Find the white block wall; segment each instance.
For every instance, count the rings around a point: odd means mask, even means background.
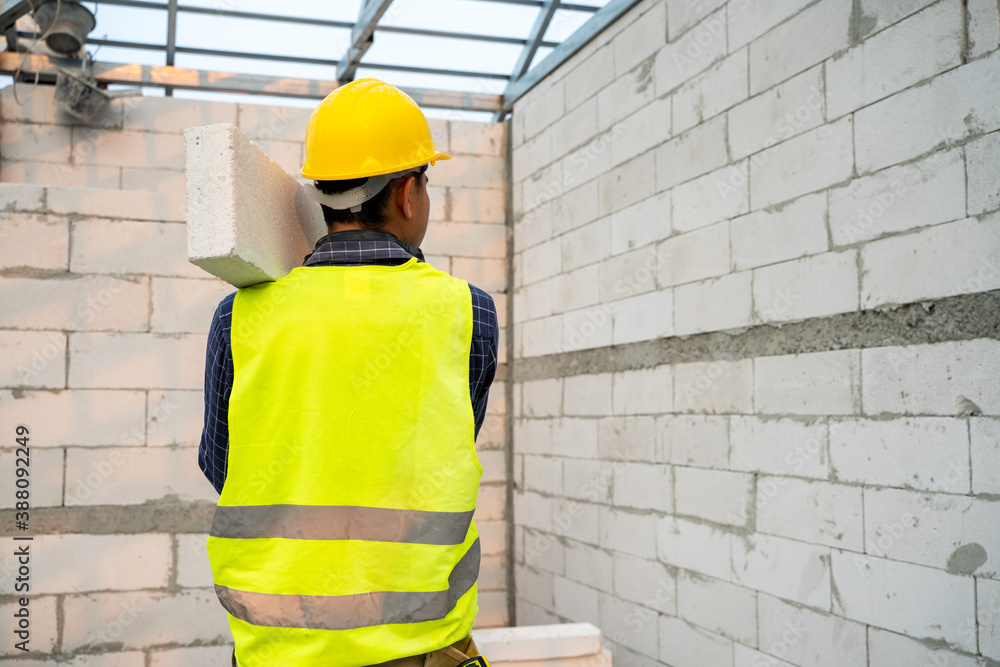
[[[1000,289],[1000,19],[995,2],[838,0],[643,0],[517,102],[512,117],[515,522],[517,623],[588,621],[600,625],[620,664],[680,667],[990,665],[1000,662],[1000,475],[1000,345],[996,310],[965,314],[934,342],[906,345],[907,324],[869,324],[839,338],[830,333],[845,316],[918,304],[928,313],[951,299]],[[823,343],[808,343],[809,352],[781,351],[786,326],[808,326]],[[959,395],[977,403],[983,414],[952,416]],[[995,323],[970,335],[970,321]]]
[[[14,426],[25,423],[31,430],[33,560],[31,664],[184,665],[229,665],[231,638],[225,614],[214,593],[204,546],[217,494],[197,466],[197,449],[202,427],[206,336],[216,305],[234,289],[187,262],[184,220],[183,128],[207,123],[236,122],[289,171],[298,172],[308,111],[158,98],[118,101],[90,127],[75,124],[52,108],[51,88],[18,85],[23,107],[17,106],[9,88],[0,92],[0,427],[11,436],[0,446],[0,474],[14,476]],[[430,262],[489,291],[496,300],[502,329],[506,327],[507,293],[505,125],[433,120],[436,144],[454,157],[431,170],[431,224],[423,247]],[[485,471],[476,516],[483,544],[479,627],[507,625],[506,335],[501,333],[500,366],[477,447]],[[0,498],[0,518],[13,529],[13,492]],[[6,548],[0,562],[5,583],[18,565]],[[0,595],[4,619],[10,618],[13,589],[6,584]],[[0,660],[22,655],[4,640]]]

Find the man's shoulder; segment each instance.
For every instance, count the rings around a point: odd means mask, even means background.
[[[493,298],[485,291],[468,282],[472,299],[473,317],[473,336],[490,339],[495,338],[497,331],[497,317],[495,304]]]

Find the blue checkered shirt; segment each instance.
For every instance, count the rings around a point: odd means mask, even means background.
[[[234,292],[223,299],[215,311],[208,338],[205,380],[205,421],[199,449],[199,466],[220,494],[226,478],[229,440],[228,411],[230,393],[233,386],[234,370],[230,337]],[[473,310],[473,329],[470,353],[469,382],[477,436],[484,420],[489,390],[495,374],[497,360],[498,330],[495,306],[492,298],[482,290],[470,284]],[[307,257],[304,266],[323,266],[400,265],[414,256],[400,245],[390,240],[375,240],[370,232],[358,233],[351,230],[328,235],[320,240],[315,251]]]

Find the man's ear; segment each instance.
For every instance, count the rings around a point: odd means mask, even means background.
[[[416,193],[416,180],[413,175],[409,175],[405,179],[397,191],[397,203],[405,218],[409,219],[413,217],[413,203]]]

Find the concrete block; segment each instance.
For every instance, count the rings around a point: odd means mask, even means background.
[[[672,286],[727,274],[730,269],[730,243],[728,223],[723,222],[711,226],[671,237],[658,245],[656,252],[658,263],[657,280],[660,285]]]
[[[728,458],[733,470],[826,479],[829,473],[827,424],[820,422],[809,422],[785,418],[764,418],[753,416],[733,416],[730,420],[729,438],[732,446]]]
[[[506,584],[506,566],[503,558],[499,556],[490,556],[482,559],[479,579],[477,581],[477,585],[480,590],[489,592],[496,591],[503,591]]]
[[[972,477],[972,493],[977,494],[1000,494],[1000,420],[986,418],[970,420],[971,457]]]
[[[650,369],[634,370],[615,373],[613,377],[613,401],[615,414],[657,414],[672,411],[672,368],[667,364]]]
[[[646,199],[613,214],[611,219],[612,239],[612,251],[616,254],[643,247],[667,237],[671,233],[670,192],[666,191]]]
[[[603,131],[611,129],[613,137],[617,131],[616,124],[636,111],[648,106],[657,97],[654,84],[654,59],[651,54],[642,64],[628,72],[619,75],[600,90],[596,97],[598,112],[598,130]],[[670,113],[668,109],[663,112],[667,128],[665,132],[669,133],[670,123]]]
[[[563,415],[598,416],[608,415],[612,413],[612,374],[608,373],[601,374],[568,376],[564,378]]]
[[[749,665],[753,664],[764,665],[768,665],[768,667],[794,667],[791,663],[781,660],[757,650],[748,647],[742,644],[734,643],[733,648],[733,656],[734,664],[739,665]]]
[[[694,362],[674,365],[674,404],[676,412],[714,413],[750,413],[753,409],[753,380],[751,360],[728,361],[718,360],[711,362]]]
[[[147,279],[120,279],[107,276],[82,276],[69,274],[56,279],[11,276],[0,278],[0,299],[9,305],[0,315],[0,326],[5,328],[36,329],[143,331],[149,328],[149,287]]]
[[[660,144],[671,136],[671,99],[667,97],[652,101],[626,117],[616,119],[611,132],[611,155],[613,164],[618,165]]]
[[[95,446],[117,444],[145,444],[146,394],[140,391],[99,391],[65,390],[61,391],[34,391],[0,392],[0,419],[7,423],[25,423],[32,429],[32,448],[57,447],[68,445]],[[59,415],[61,419],[53,420],[51,415]]]
[[[977,579],[977,612],[978,630],[980,652],[991,659],[996,660],[1000,655],[1000,582],[993,580]]]
[[[594,588],[557,576],[553,580],[553,591],[554,603],[551,607],[555,613],[564,618],[577,620],[594,624],[600,623],[599,604],[599,592]]]
[[[671,468],[660,464],[624,463],[615,466],[613,506],[670,513],[674,512],[674,484]]]
[[[677,134],[703,122],[745,100],[748,93],[748,77],[747,50],[741,49],[716,64],[677,90],[672,97],[676,113],[673,119],[673,131]]]
[[[760,532],[822,545],[848,549],[860,552],[864,547],[862,496],[861,488],[786,477],[762,477],[758,478],[756,488],[756,528]]]
[[[589,458],[593,459],[597,457],[597,432],[591,419],[562,418],[553,424],[552,436],[554,452],[561,456]]]
[[[27,424],[32,430],[30,444],[32,448],[30,455],[30,502],[32,508],[49,507],[59,507],[63,505],[63,462],[64,454],[62,448],[35,449],[35,443],[39,440],[34,437],[36,423],[26,423],[23,419],[19,419],[13,424]],[[0,508],[13,510],[16,506],[17,499],[14,492],[14,473],[17,455],[17,449],[0,449],[0,462],[10,474],[9,492],[0,502]],[[9,446],[17,448],[12,435]],[[11,433],[15,432],[12,426]]]
[[[558,523],[554,531],[556,535],[592,545],[598,545],[600,541],[599,513],[601,508],[596,505],[569,500],[554,500],[553,507]],[[584,580],[593,583],[593,579],[589,578]]]
[[[584,101],[591,98],[616,80],[614,65],[613,48],[609,45],[597,49],[565,76],[565,103],[567,111],[576,107]]]
[[[522,289],[517,290],[514,295],[514,306],[521,320],[529,320],[551,315],[553,311],[553,285],[555,278],[533,283]]]
[[[821,613],[763,594],[758,594],[758,647],[769,654],[782,657],[796,665],[815,667],[867,667],[866,626],[826,613]],[[892,660],[873,664],[892,664]]]
[[[121,169],[121,186],[123,190],[130,190],[161,193],[183,197],[186,192],[185,172],[174,170],[144,169]]]
[[[612,317],[618,304],[589,307],[568,312],[563,315],[562,329],[563,333],[562,345],[560,351],[565,352],[583,349],[590,349],[610,346],[613,342],[613,322]],[[636,297],[640,299],[645,297]]]
[[[706,415],[667,415],[657,419],[657,462],[716,469],[729,467],[729,418],[724,416]]]
[[[730,162],[725,141],[726,117],[718,116],[664,143],[656,149],[656,191],[661,191],[726,165]]]
[[[556,198],[552,201],[552,233],[559,234],[566,233],[579,228],[597,219],[597,195],[596,180],[588,183]],[[621,213],[624,215],[630,209],[626,209]]]
[[[73,164],[133,168],[150,168],[183,170],[185,157],[184,140],[179,134],[167,134],[136,131],[108,131],[101,129],[74,127],[72,131],[72,143],[66,147],[71,150],[70,157]]]
[[[833,600],[833,612],[847,618],[914,637],[941,640],[966,651],[976,651],[975,625],[967,621],[974,604],[974,582],[972,578],[953,575],[936,569],[835,550],[832,554],[832,580],[839,594]]]
[[[676,287],[674,291],[675,307],[674,318],[676,335],[685,335],[745,327],[751,323],[751,272],[742,272]]]
[[[562,378],[526,382],[522,384],[524,415],[531,417],[552,417],[561,415],[562,397]]]
[[[568,578],[578,581],[590,581],[606,592],[611,592],[614,565],[616,561],[610,552],[595,546],[571,540],[565,540],[565,571]],[[617,554],[618,559],[623,557]]]
[[[515,600],[516,612],[518,620],[524,620],[525,623],[529,623],[537,625],[546,624],[560,624],[563,620],[548,610],[551,606],[550,604],[545,608],[539,607],[519,597]]]
[[[106,106],[90,121],[85,123],[63,112],[55,102],[55,86],[42,84],[18,83],[15,98],[13,86],[7,86],[0,90],[0,117],[3,121],[25,123],[56,125],[86,125],[111,129],[121,127],[122,119],[122,109],[128,102],[131,107],[136,101],[126,98],[113,100]]]
[[[519,517],[518,521],[519,525],[543,531],[551,531],[552,507],[552,499],[533,492],[514,492],[514,514]]]
[[[17,161],[3,160],[0,164],[0,180],[13,182],[61,187],[86,188],[116,190],[121,187],[121,168],[109,166],[75,165],[64,163],[50,163],[30,161]],[[182,172],[170,172],[178,175]]]
[[[656,527],[657,518],[650,514],[635,514],[608,508],[600,508],[600,545],[605,548],[614,551],[650,559],[656,558]]]
[[[857,251],[824,253],[755,269],[753,278],[754,318],[758,323],[799,320],[858,310],[859,286]]]
[[[876,0],[861,0],[860,12],[867,18],[859,36],[863,37],[884,29],[892,25],[929,5],[933,4],[934,0],[908,0],[901,2],[887,4]]]
[[[238,104],[238,119],[235,124],[251,139],[290,141],[303,141],[313,109],[309,108],[287,107],[251,104]],[[198,123],[198,125],[206,125],[211,123]]]
[[[674,335],[674,329],[672,320],[674,297],[672,290],[659,290],[614,302],[613,311],[613,343],[617,345],[644,340],[653,340]]]
[[[528,249],[523,254],[522,264],[521,268],[524,282],[526,285],[550,278],[561,272],[562,247],[559,239],[553,239]]]
[[[588,142],[598,134],[598,109],[597,98],[592,98],[567,111],[566,115],[555,123],[550,130],[539,135],[535,140],[540,141],[544,138],[550,138],[550,145],[552,158],[558,159],[565,155],[572,150]],[[512,157],[516,157],[527,149],[527,143],[515,152]],[[546,166],[544,162],[537,166]]]
[[[1000,521],[1000,502],[963,496],[939,494],[925,494],[893,489],[865,489],[865,552],[870,555],[934,567],[955,574],[997,578],[1000,571],[996,554],[1000,548],[1000,538],[994,528]]]
[[[483,521],[504,520],[506,513],[506,490],[504,486],[490,485],[480,485],[476,504],[475,517],[476,521]]]
[[[856,414],[860,407],[860,350],[845,350],[758,358],[754,362],[755,405],[757,413],[768,414]]]
[[[96,189],[92,188],[74,188],[48,187],[47,192],[47,208],[51,213],[100,218],[121,219],[129,221],[181,222],[186,220],[185,202],[183,197],[169,194]]]
[[[548,202],[518,217],[513,222],[513,249],[516,254],[525,250],[548,240],[552,237],[552,222],[553,202]]]
[[[655,421],[653,417],[644,416],[616,417],[601,419],[598,423],[598,453],[601,459],[609,460],[650,462],[654,461],[655,437]]]
[[[655,193],[654,181],[656,174],[654,167],[654,152],[647,152],[616,167],[598,178],[598,208],[601,215],[607,215],[647,198]]]
[[[0,386],[19,388],[64,388],[66,381],[66,353],[67,343],[66,336],[60,332],[28,332],[0,331]]]
[[[850,32],[849,28],[852,15],[851,7],[835,0],[825,0],[804,10],[789,20],[752,42],[749,49],[750,61],[750,94],[754,95],[822,61],[849,46]]]
[[[615,76],[621,76],[643,61],[653,52],[667,43],[667,10],[663,3],[656,3],[640,15],[636,12],[631,13],[629,17],[637,17],[634,21],[615,36],[610,42],[614,53]]]
[[[756,39],[809,4],[809,0],[748,0],[744,2],[727,4],[728,42],[730,53]]]
[[[146,444],[150,446],[195,445],[199,443],[204,420],[204,399],[201,391],[149,391],[146,415]]]
[[[889,486],[959,493],[969,493],[969,446],[967,429],[963,422],[949,418],[921,417],[888,420],[848,420],[832,422],[830,426],[830,451],[832,472],[836,480],[861,482],[870,485]]]
[[[754,591],[723,581],[690,573],[681,573],[677,580],[677,598],[678,616],[694,624],[726,637],[748,644],[756,644],[757,628],[757,595]]]
[[[676,499],[676,514],[720,524],[734,525],[741,528],[747,526],[749,514],[746,509],[753,506],[754,476],[750,474],[726,471],[684,467],[675,467]]]
[[[1000,128],[1000,107],[993,103],[1000,93],[1000,52],[943,73],[924,85],[910,88],[860,110],[855,115],[856,166],[859,173],[864,173],[902,162],[928,152],[937,147]]]
[[[563,495],[562,483],[563,475],[562,460],[555,458],[527,455],[524,461],[524,488],[531,491],[554,495]]]
[[[563,271],[569,271],[590,264],[610,255],[611,239],[611,227],[609,218],[604,218],[561,236]]]
[[[506,202],[505,193],[496,189],[455,187],[448,187],[447,192],[447,200],[450,207],[450,220],[457,222],[471,222],[505,224],[506,220]]]
[[[491,664],[495,662],[510,662],[550,660],[589,656],[599,653],[601,649],[601,630],[589,623],[567,623],[567,624],[484,629],[475,633],[475,641],[482,654],[490,656]]]
[[[206,480],[197,463],[197,447],[161,447],[151,448],[137,447],[81,448],[67,448],[66,463],[66,506],[122,504],[140,504],[154,500],[197,501],[215,501],[219,496]]]
[[[599,264],[592,264],[573,271],[564,272],[553,279],[552,292],[553,309],[557,312],[567,311],[594,305],[599,302]]]
[[[151,588],[166,588],[169,582],[173,559],[170,535],[153,533],[136,535],[84,535],[80,534],[42,535],[35,538],[32,551],[32,569],[37,578],[32,583],[32,592],[41,594],[78,593],[96,591],[133,590]],[[65,566],[71,561],[77,563],[72,569]]]
[[[553,161],[552,142],[552,132],[546,131],[525,142],[514,151],[511,157],[511,165],[513,182],[520,182],[531,176],[544,167],[548,166]]]
[[[1000,415],[1000,390],[992,380],[1000,371],[1000,341],[982,339],[978,340],[901,347],[886,347],[866,349],[862,353],[864,414],[875,415],[884,413],[897,414],[952,415],[955,397],[961,395],[982,406],[986,415]]]
[[[220,301],[227,295],[233,292],[232,286],[221,281],[197,279],[153,277],[152,282],[152,303],[151,326],[152,331],[166,333],[207,333],[212,321],[213,314]]]
[[[674,90],[727,55],[726,34],[726,13],[724,7],[708,15],[682,36],[675,40],[671,35],[671,41],[656,52],[655,73],[656,97],[660,97]]]
[[[514,426],[514,440],[519,443],[519,454],[552,454],[552,421],[547,419],[534,419],[522,418],[515,421]]]
[[[659,560],[667,564],[727,581],[732,579],[732,533],[721,530],[709,525],[667,515],[658,522],[656,535],[658,556]]]
[[[505,454],[502,450],[482,450],[478,452],[478,457],[484,469],[482,483],[503,483],[506,481]]]
[[[520,111],[524,116],[524,138],[529,139],[542,131],[563,116],[565,112],[564,97],[564,81],[559,81],[549,84],[544,83],[534,89],[533,94],[526,102]]]
[[[609,302],[651,291],[656,289],[656,270],[657,257],[652,248],[644,248],[613,256],[600,262],[600,297],[602,302]]]
[[[150,651],[150,667],[181,667],[198,664],[205,665],[214,665],[225,664],[225,661],[230,660],[233,652],[233,647],[227,644],[223,646],[203,646],[178,648]]]
[[[575,189],[576,196],[580,196],[581,185],[586,186],[611,169],[611,145],[614,135],[614,130],[601,134],[564,157],[557,163],[543,172],[536,182],[529,181],[525,183],[526,200],[537,203],[541,200],[554,199]],[[529,198],[529,182],[535,191],[541,189],[542,193]],[[583,221],[590,220],[600,212],[595,208]],[[572,226],[583,224],[578,222]]]
[[[449,138],[448,149],[452,155],[480,155],[502,157],[506,155],[506,146],[505,125],[501,123],[486,123],[466,121],[449,121]],[[437,136],[434,142],[437,146]]]
[[[611,640],[628,646],[635,657],[647,662],[636,662],[635,659],[630,660],[630,664],[656,665],[655,658],[657,651],[657,613],[644,606],[625,601],[610,595],[602,595],[600,601],[601,627]],[[627,659],[620,652],[617,659],[621,662]]]
[[[900,303],[990,290],[1000,288],[1000,213],[979,219],[970,218],[932,227],[909,234],[873,241],[862,249],[861,307],[870,308],[885,304]],[[898,280],[901,275],[910,277],[905,281]]]
[[[991,176],[996,165],[1000,160],[1000,133],[992,133],[969,143],[965,148],[965,159],[968,194],[968,214],[973,215],[1000,209],[1000,192]]]
[[[974,58],[985,55],[1000,48],[1000,8],[988,0],[973,0],[967,5],[968,37],[968,45],[969,55]]]
[[[434,254],[471,257],[506,258],[506,227],[498,224],[486,224],[455,222],[443,222],[429,225],[422,248]]]
[[[139,103],[132,105],[124,115],[124,130],[167,134],[183,134],[187,128],[223,123],[237,124],[237,111],[239,106],[228,103],[216,102],[169,97],[151,97],[142,99]]]
[[[750,161],[750,206],[752,210],[773,205],[847,180],[852,177],[854,160],[852,145],[852,117],[847,117],[834,123],[821,126],[762,152]],[[823,156],[823,160],[816,160],[817,155]]]
[[[744,161],[735,165],[717,170],[676,187],[672,190],[673,204],[672,218],[675,230],[682,231],[700,228],[718,221],[736,217],[749,212],[748,183],[746,176],[749,171],[749,161]]]
[[[0,182],[0,209],[5,212],[20,211],[41,211],[46,210],[45,202],[47,195],[46,188],[35,184],[29,184],[17,182]]]
[[[179,334],[170,336],[150,334],[82,333],[71,335],[69,347],[72,361],[68,377],[69,386],[73,388],[118,389],[144,389],[151,386],[166,389],[202,389],[204,382],[204,365],[205,335]]]
[[[70,160],[71,138],[71,127],[59,125],[25,124],[18,122],[1,122],[0,127],[0,143],[3,147],[3,161],[25,161],[62,164],[68,164]]]
[[[662,614],[659,619],[659,660],[676,667],[699,667],[705,665],[712,665],[718,667],[733,667],[733,642],[722,636],[694,626],[680,619]]]
[[[187,240],[189,261],[238,287],[280,278],[300,264],[326,230],[319,205],[307,197],[299,183],[233,125],[221,124],[191,129],[185,134],[188,159],[188,211]]]
[[[451,269],[452,275],[463,279],[492,294],[497,294],[506,291],[507,285],[507,262],[501,259],[479,258],[453,258]],[[559,252],[558,244],[555,249]]]
[[[115,221],[93,218],[74,221],[71,226],[70,270],[76,273],[100,273],[141,274],[205,278],[205,273],[184,261],[185,229],[183,224],[133,221]]]
[[[484,556],[495,555],[501,555],[506,553],[506,521],[487,521],[476,523],[482,545],[482,552]]]
[[[924,665],[944,664],[950,667],[977,667],[982,664],[977,658],[952,652],[940,646],[933,647],[921,642],[893,632],[889,632],[873,627],[869,631],[869,649],[871,664],[901,664]]]
[[[613,464],[603,461],[568,458],[563,460],[563,478],[562,482],[563,494],[569,498],[591,502],[604,503],[610,503],[613,483],[616,474],[624,470],[624,464]],[[525,465],[529,464],[526,458]]]
[[[32,596],[29,603],[30,625],[30,641],[28,645],[32,652],[40,654],[54,653],[58,638],[57,596]],[[0,604],[0,614],[6,619],[11,619],[14,613],[20,609],[18,600],[12,598],[11,602]],[[0,650],[0,657],[9,658],[15,655],[23,655],[22,651],[14,646],[18,640],[5,642]],[[28,661],[22,661],[18,664],[29,664]],[[13,632],[13,622],[9,626]]]
[[[150,645],[175,644],[222,644],[231,638],[225,610],[221,608],[214,590],[188,590],[177,593],[148,592],[144,591],[104,593],[66,596],[63,601],[64,617],[62,648],[66,652],[111,643],[119,644],[124,649],[144,649]]]
[[[4,212],[0,225],[0,269],[36,269],[54,271],[67,271],[69,263],[69,225],[67,220],[52,216],[24,213]]]
[[[737,271],[823,252],[827,249],[826,215],[826,196],[822,193],[805,196],[778,207],[758,210],[730,221],[729,225],[733,268]],[[780,237],[781,243],[773,242]]]
[[[936,153],[916,163],[894,167],[852,181],[845,187],[831,189],[829,197],[831,235],[834,245],[848,245],[893,233],[962,218],[965,214],[965,170],[960,150]]]
[[[962,63],[963,15],[961,0],[949,0],[934,5],[897,24],[867,39],[856,47],[829,61],[826,72],[829,118],[836,118],[958,65]],[[920,44],[920,57],[912,58],[914,46]],[[902,58],[910,64],[904,68],[897,67]]]
[[[744,540],[732,540],[733,575],[732,579],[734,583],[805,605],[820,608],[829,608],[831,600],[830,573],[830,549],[779,537],[774,537],[757,533]]]

